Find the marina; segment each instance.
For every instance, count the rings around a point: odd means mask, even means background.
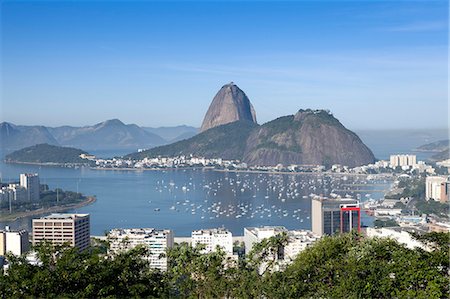
[[[173,229],[178,236],[188,235],[195,229],[225,226],[235,234],[242,234],[243,227],[267,225],[282,225],[290,229],[311,229],[311,199],[315,196],[340,197],[354,197],[362,202],[382,198],[391,185],[389,178],[374,176],[347,176],[327,174],[284,174],[229,172],[220,172],[212,170],[166,170],[145,172],[127,171],[109,171],[93,170],[83,167],[77,169],[67,168],[31,166],[4,164],[2,176],[4,181],[15,177],[24,170],[39,173],[43,184],[48,184],[51,189],[57,187],[69,190],[77,190],[87,195],[95,195],[97,200],[94,204],[76,209],[71,212],[90,213],[92,224],[92,234],[101,235],[105,231],[114,228],[141,227],[160,227]],[[8,224],[13,227],[29,228],[31,218],[24,218],[11,223],[0,222],[0,226]],[[371,225],[373,218],[364,214],[362,221],[364,225]]]

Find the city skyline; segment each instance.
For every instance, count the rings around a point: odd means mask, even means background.
[[[328,109],[347,127],[353,129],[388,129],[447,128],[448,122],[447,85],[448,5],[445,1],[422,2],[253,2],[157,2],[152,1],[136,2],[6,2],[2,4],[2,109],[1,120],[23,125],[72,126],[90,125],[118,117],[122,122],[154,127],[184,125],[199,127],[210,102],[222,85],[233,81],[247,94],[254,106],[260,124],[284,115],[294,114],[300,109]]]

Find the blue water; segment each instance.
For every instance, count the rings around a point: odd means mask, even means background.
[[[356,179],[350,178],[346,181],[329,177],[319,177],[308,175],[278,175],[207,171],[198,170],[142,171],[119,171],[63,168],[2,164],[2,177],[5,182],[15,180],[22,172],[38,172],[42,183],[48,184],[50,188],[61,188],[81,192],[87,195],[97,195],[97,200],[94,204],[69,212],[86,213],[91,214],[91,226],[92,234],[101,235],[107,230],[120,227],[152,227],[173,229],[178,236],[188,236],[193,229],[219,227],[224,226],[237,235],[243,235],[243,227],[266,225],[283,225],[290,229],[310,229],[311,193],[329,195],[334,189],[336,194],[357,196],[348,185]],[[31,219],[26,218],[12,223],[0,222],[0,226],[9,225],[14,228],[30,228]],[[369,194],[373,198],[380,198],[383,193],[363,191],[360,195],[365,199]],[[363,189],[378,189],[389,186],[389,181],[382,186],[369,186]],[[373,220],[365,215],[362,222],[369,226]],[[350,189],[340,192],[336,189]]]

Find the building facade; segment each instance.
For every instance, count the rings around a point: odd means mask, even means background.
[[[395,167],[400,166],[400,167],[409,166],[413,166],[417,164],[416,157],[416,155],[405,155],[399,154],[401,155],[391,155],[390,158],[390,165],[391,167]]]
[[[334,199],[322,198],[313,198],[312,203],[312,208],[311,212],[312,216],[312,231],[319,236],[326,235],[333,235],[339,233],[345,233],[354,230],[360,232],[361,227],[360,222],[361,217],[359,203],[357,200],[345,198],[347,199],[338,198]]]
[[[192,231],[191,238],[191,243],[192,247],[196,247],[198,244],[202,244],[206,247],[202,251],[202,253],[207,253],[215,251],[219,247],[228,254],[233,254],[233,246],[232,233],[226,229],[220,228],[216,228],[214,229],[210,229],[198,230]]]
[[[40,197],[40,185],[39,178],[38,174],[34,174],[26,173],[24,174],[20,174],[20,186],[24,188],[27,192],[27,200],[30,201],[35,201],[33,202],[39,201]]]
[[[149,248],[150,253],[147,257],[150,263],[150,267],[156,269],[163,271],[167,271],[167,249],[173,247],[174,241],[173,230],[159,230],[152,228],[133,228],[131,229],[114,229],[110,231],[107,238],[110,243],[110,254],[117,254],[121,252],[127,251],[139,245],[143,245]]]
[[[9,229],[7,226],[5,229],[0,231],[0,256],[5,256],[8,252],[19,256],[25,253],[29,250],[29,235],[27,231],[23,230],[14,231]]]
[[[89,214],[51,214],[51,215],[37,219],[33,219],[32,223],[33,231],[33,245],[36,245],[45,240],[50,242],[55,245],[61,245],[67,243],[73,247],[77,247],[81,250],[87,249],[90,245],[90,219]]]

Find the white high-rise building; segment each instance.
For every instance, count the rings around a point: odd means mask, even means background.
[[[29,235],[27,231],[23,230],[13,231],[6,227],[4,231],[0,230],[0,256],[3,256],[8,253],[11,253],[19,256],[23,254],[28,251],[29,247]]]
[[[35,201],[33,202],[39,201],[40,197],[40,185],[39,178],[38,174],[33,174],[27,173],[25,174],[20,174],[20,186],[26,189],[27,193],[27,200],[30,201]]]
[[[196,230],[192,232],[191,237],[191,243],[193,247],[197,246],[199,244],[205,245],[205,247],[202,251],[202,253],[207,253],[212,252],[216,250],[218,246],[224,251],[228,254],[233,254],[233,246],[232,233],[226,229],[220,228],[216,229],[212,229]]]
[[[114,229],[110,231],[107,238],[110,243],[110,253],[115,254],[132,249],[139,245],[143,245],[148,246],[150,252],[148,259],[150,263],[150,267],[156,269],[163,271],[167,271],[167,249],[173,247],[174,241],[173,230],[159,230],[152,228],[133,228],[131,229]]]
[[[445,190],[446,177],[437,176],[430,176],[426,177],[426,200],[428,200],[432,199],[436,201],[441,201],[443,196],[445,197],[445,193],[442,191]]]
[[[413,166],[417,164],[416,157],[416,155],[405,155],[402,154],[398,155],[391,155],[390,158],[390,163],[391,167],[395,167],[400,166],[400,167],[407,166]]]

